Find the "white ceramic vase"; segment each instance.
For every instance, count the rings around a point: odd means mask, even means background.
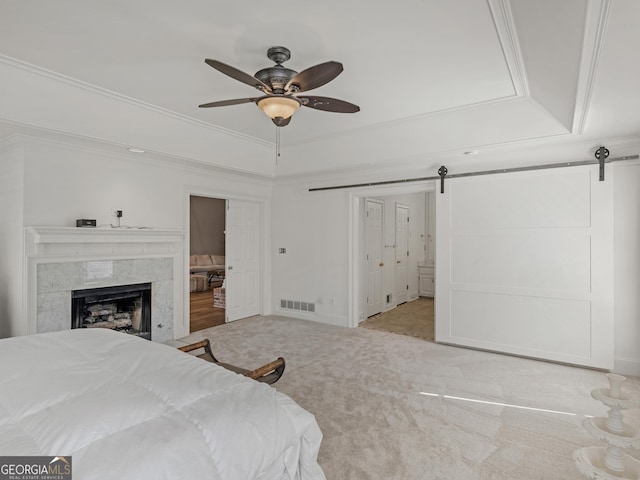
[[[610,373],[607,377],[609,384],[609,389],[604,388],[594,389],[591,393],[592,397],[601,402],[610,409],[607,417],[584,418],[583,425],[588,432],[597,439],[606,443],[607,447],[587,447],[575,451],[573,457],[577,467],[582,474],[591,479],[598,480],[606,480],[627,479],[640,480],[640,462],[623,452],[626,448],[640,448],[640,430],[625,424],[622,411],[640,406],[638,399],[621,391],[622,385],[627,378],[621,375]]]
[[[618,374],[610,373],[606,375],[608,379],[610,385],[609,396],[613,398],[620,398],[622,385],[627,378],[623,376]]]

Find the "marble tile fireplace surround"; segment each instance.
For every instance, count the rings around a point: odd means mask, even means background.
[[[28,334],[65,330],[71,328],[72,308],[72,292],[85,289],[145,283],[151,283],[151,341],[164,342],[174,338],[174,332],[183,328],[175,323],[183,316],[183,278],[184,232],[171,230],[141,229],[50,227],[26,227],[25,232],[26,281],[26,330]]]

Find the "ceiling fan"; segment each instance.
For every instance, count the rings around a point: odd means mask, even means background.
[[[311,67],[299,72],[286,68],[281,64],[291,58],[290,50],[281,46],[276,46],[268,49],[267,54],[268,58],[275,62],[275,66],[262,69],[252,76],[233,67],[216,60],[205,59],[206,63],[215,69],[226,75],[261,91],[265,94],[259,97],[225,100],[198,105],[202,108],[207,108],[234,105],[254,102],[270,118],[276,126],[281,127],[288,125],[293,114],[302,106],[325,111],[341,113],[354,113],[360,110],[358,106],[348,102],[334,98],[319,96],[293,96],[295,94],[311,90],[326,84],[338,76],[343,70],[342,64],[334,61],[325,62]]]

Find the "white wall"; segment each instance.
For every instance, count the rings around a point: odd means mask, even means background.
[[[348,195],[345,191],[328,192],[320,195],[306,191],[305,187],[295,185],[275,188],[272,199],[273,220],[272,225],[272,297],[275,313],[348,327],[348,282],[349,218]],[[279,309],[280,299],[296,300],[316,303],[315,315],[288,311]],[[286,254],[278,254],[279,248],[286,248]]]
[[[412,195],[432,188],[423,184],[404,187],[396,186],[370,189],[332,190],[317,192],[308,191],[317,184],[308,181],[292,182],[282,181],[274,186],[272,206],[273,284],[272,288],[274,313],[343,326],[356,326],[362,309],[360,300],[363,278],[359,263],[353,257],[361,251],[362,237],[362,207],[364,198],[386,198],[392,213],[385,212],[388,226],[393,224],[395,200],[412,206],[411,215],[417,210],[424,211],[424,194]],[[316,314],[295,313],[279,309],[280,299],[298,300],[316,303]],[[419,252],[410,261],[416,264],[414,287],[409,287],[416,297],[418,291],[417,262],[424,254],[421,244],[414,249]],[[424,213],[420,213],[415,224],[420,231],[424,231]],[[345,178],[322,181],[326,185],[343,183]],[[366,172],[354,178],[354,183],[367,176]],[[278,254],[278,247],[286,247],[287,254]],[[394,243],[394,234],[387,234],[388,243]],[[421,242],[419,233],[413,236],[413,241]]]
[[[150,160],[144,155],[128,154],[124,148],[122,155],[74,145],[32,140],[25,143],[24,204],[24,225],[53,226],[74,226],[77,218],[95,218],[98,224],[113,224],[117,219],[110,214],[113,209],[123,210],[122,225],[177,229],[188,229],[189,219],[184,216],[187,189],[215,192],[222,198],[232,196],[269,198],[271,190],[270,181],[215,170],[211,168],[194,166],[189,167],[158,163]]]
[[[11,225],[0,229],[2,244],[8,246],[2,257],[20,263],[19,272],[22,271],[23,228],[27,226],[74,226],[77,218],[96,218],[98,225],[116,223],[116,218],[111,216],[111,209],[123,210],[122,225],[189,230],[189,193],[224,198],[252,199],[263,202],[268,211],[272,183],[267,179],[220,171],[210,167],[194,165],[173,166],[159,158],[160,163],[149,161],[144,155],[138,156],[124,152],[119,154],[102,150],[98,145],[91,147],[76,145],[70,141],[65,143],[25,137],[19,141],[24,153],[24,178],[19,178],[14,155],[6,151],[1,153],[0,165],[12,175],[2,176],[2,184],[7,183],[12,189],[2,189],[2,197],[11,196],[7,204],[16,206],[4,217],[11,220]],[[20,288],[10,289],[6,303],[20,306],[8,312],[12,318],[22,318],[22,276],[18,275]],[[188,293],[185,288],[183,302],[174,313],[181,325],[186,313]],[[0,278],[11,278],[14,282],[17,276],[16,267],[1,265]],[[270,278],[269,259],[265,259],[262,277]],[[187,234],[183,261],[188,265],[188,251],[189,239]],[[268,247],[268,229],[263,234]],[[265,302],[266,314],[270,306],[269,302]],[[15,241],[15,235],[19,235],[19,241]],[[265,280],[266,288],[271,283]]]
[[[22,310],[23,261],[23,231],[22,227],[23,207],[23,148],[12,141],[0,148],[0,204],[2,208],[0,227],[0,339],[14,334],[11,319],[20,317]]]

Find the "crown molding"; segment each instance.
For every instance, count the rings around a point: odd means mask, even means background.
[[[77,88],[85,91],[139,108],[166,116],[179,121],[196,126],[214,131],[221,134],[236,138],[263,146],[273,147],[274,143],[260,139],[215,125],[139,100],[90,84],[26,62],[0,54],[0,63],[12,68],[18,69],[45,78]],[[38,128],[34,124],[29,127]]]
[[[488,5],[494,22],[495,29],[505,58],[505,62],[509,72],[516,96],[519,97],[526,97],[530,96],[529,87],[527,81],[526,72],[511,9],[510,4],[508,0],[487,0]]]
[[[36,128],[27,126],[27,128],[35,131],[27,133],[19,132],[11,135],[0,142],[0,147],[4,148],[17,147],[23,147],[29,144],[34,144],[48,147],[68,149],[83,153],[90,157],[100,155],[156,166],[161,166],[199,173],[206,173],[234,180],[240,179],[257,184],[270,184],[273,179],[273,175],[263,175],[256,173],[202,162],[188,158],[152,151],[146,151],[143,155],[126,152],[127,145],[70,134]],[[49,135],[49,137],[38,135],[39,132]]]
[[[582,134],[585,128],[601,55],[605,38],[612,3],[611,0],[593,0],[588,2],[580,70],[578,80],[574,117],[572,132],[576,134]]]

